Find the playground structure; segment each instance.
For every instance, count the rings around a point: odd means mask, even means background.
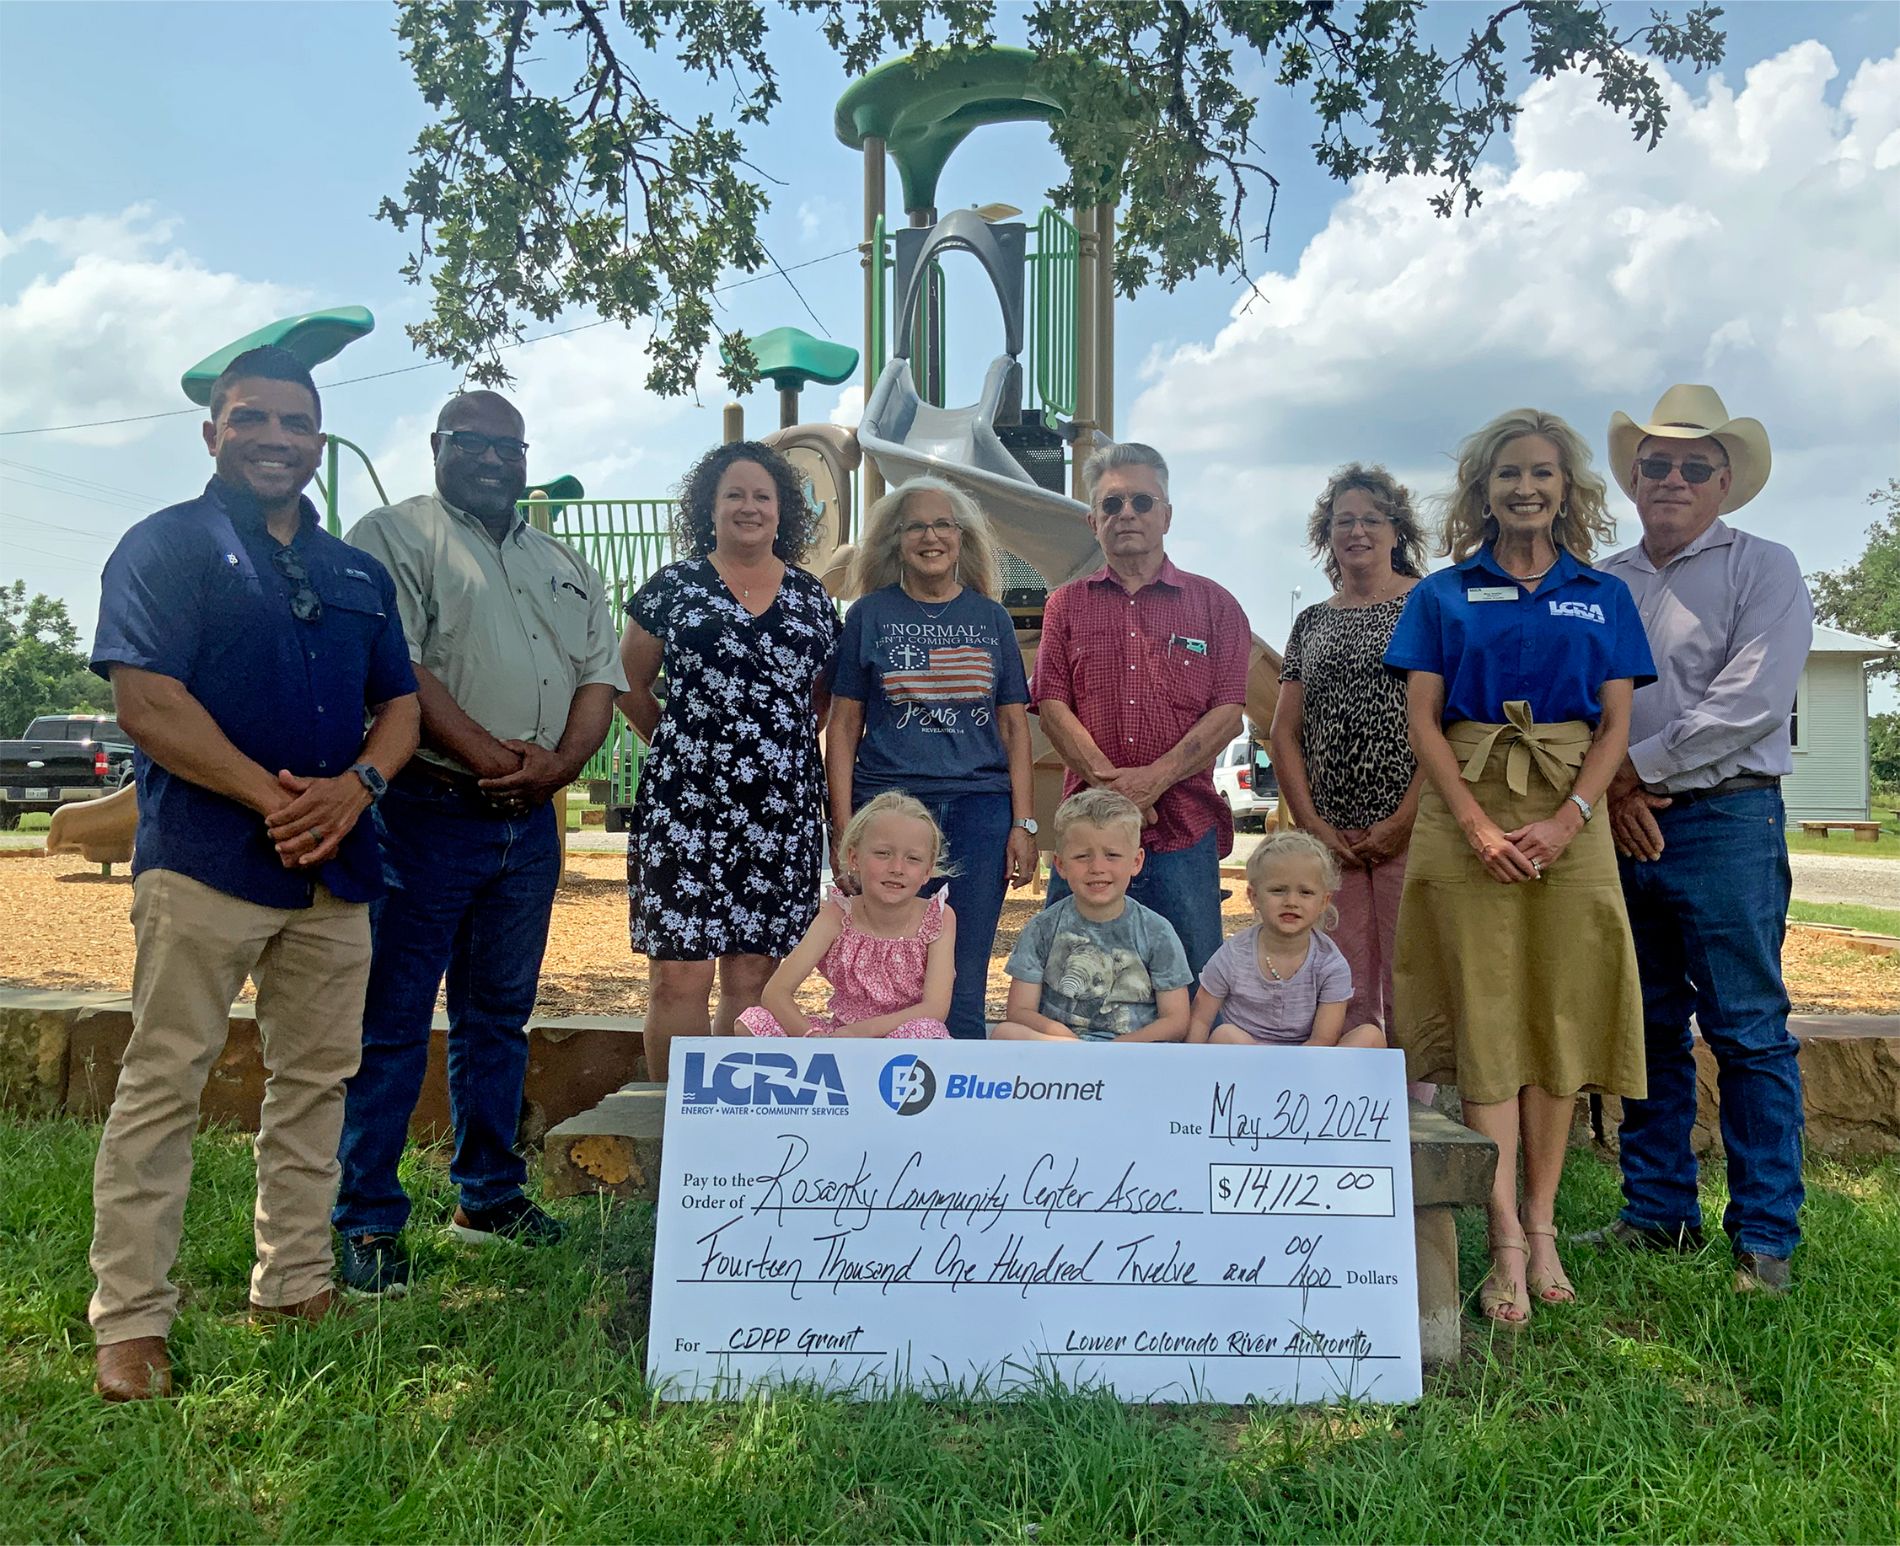
[[[1090,451],[1114,433],[1113,204],[1041,212],[1032,228],[1009,204],[937,212],[937,186],[948,159],[970,134],[992,124],[1056,121],[1064,110],[1029,50],[998,47],[920,65],[910,56],[886,62],[849,85],[835,106],[836,137],[863,154],[864,351],[781,326],[751,340],[760,374],[778,390],[779,428],[764,436],[801,470],[820,522],[806,562],[839,601],[846,602],[859,513],[891,486],[928,472],[964,489],[990,518],[1005,556],[1004,599],[1032,674],[1047,594],[1104,561],[1089,524],[1081,469]],[[671,556],[671,499],[591,499],[571,476],[532,489],[521,507],[528,520],[574,546],[604,577],[615,610]],[[1001,343],[971,404],[946,407],[946,313],[941,259],[974,258],[991,285],[1001,314]],[[371,313],[353,305],[284,319],[232,342],[189,369],[180,382],[188,398],[204,405],[218,372],[243,350],[268,344],[284,347],[314,368],[374,329]],[[82,852],[97,863],[129,860],[137,810],[127,794],[55,815],[47,850]],[[618,714],[605,744],[581,775],[613,828],[631,803],[645,746]],[[861,364],[867,403],[857,431],[796,420],[803,387],[849,381]],[[1255,635],[1247,686],[1246,715],[1263,741],[1277,695],[1279,655]],[[338,534],[340,451],[356,453],[383,503],[389,499],[362,447],[328,432],[319,484],[328,530]],[[1032,715],[1037,815],[1046,834],[1060,793],[1062,766]],[[897,167],[906,224],[887,230],[886,163]],[[744,438],[744,408],[732,403],[725,412],[725,439]]]

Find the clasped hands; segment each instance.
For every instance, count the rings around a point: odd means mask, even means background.
[[[331,860],[372,801],[368,789],[354,773],[306,779],[281,768],[276,777],[281,803],[265,813],[266,831],[285,869],[311,868]],[[544,803],[574,779],[575,772],[561,755],[528,742],[513,739],[496,742],[508,757],[498,756],[482,770],[478,786],[497,805],[516,814]]]
[[[266,830],[284,867],[293,870],[318,866],[332,858],[371,802],[370,792],[353,771],[331,777],[305,778],[281,768],[276,775],[277,792],[283,802],[265,814]]]
[[[1542,879],[1543,872],[1557,861],[1584,823],[1579,809],[1567,799],[1551,816],[1524,825],[1507,833],[1482,813],[1464,827],[1467,840],[1491,878],[1505,884]]]

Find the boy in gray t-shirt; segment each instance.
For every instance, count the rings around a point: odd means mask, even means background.
[[[1056,812],[1054,862],[1072,893],[1040,912],[1023,930],[1005,968],[1011,980],[1006,1020],[991,1028],[991,1038],[1049,1041],[1180,1041],[1187,1031],[1191,974],[1179,938],[1164,917],[1126,896],[1129,882],[1142,866],[1140,810],[1123,796],[1098,787],[1075,794]]]

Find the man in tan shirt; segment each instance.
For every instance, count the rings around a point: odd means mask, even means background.
[[[606,736],[616,692],[626,689],[609,602],[601,576],[567,546],[523,521],[517,507],[527,482],[525,425],[506,398],[479,390],[450,399],[432,436],[437,490],[370,513],[350,531],[348,541],[379,558],[392,574],[422,704],[423,749],[377,807],[388,893],[376,917],[361,1067],[349,1084],[340,1154],[342,1183],[333,1221],[342,1238],[340,1276],[357,1293],[403,1292],[410,1272],[400,1236],[410,1211],[396,1168],[425,1073],[433,1008],[447,974],[448,1073],[455,1138],[451,1175],[460,1193],[450,1232],[463,1241],[535,1244],[559,1238],[560,1224],[522,1195],[525,1166],[513,1147],[528,1056],[524,1026],[534,1001],[562,854],[550,797],[575,779]]]

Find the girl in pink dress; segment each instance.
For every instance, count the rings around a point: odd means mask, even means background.
[[[917,893],[939,870],[943,836],[923,804],[906,795],[890,791],[867,802],[848,823],[841,841],[845,872],[857,895],[833,889],[798,946],[782,961],[765,988],[761,1004],[741,1013],[738,1024],[751,1036],[839,1036],[944,1039],[954,977],[955,918],[941,893],[926,901]],[[833,986],[831,1003],[826,1013],[807,1016],[795,1003],[795,994],[814,969]]]

